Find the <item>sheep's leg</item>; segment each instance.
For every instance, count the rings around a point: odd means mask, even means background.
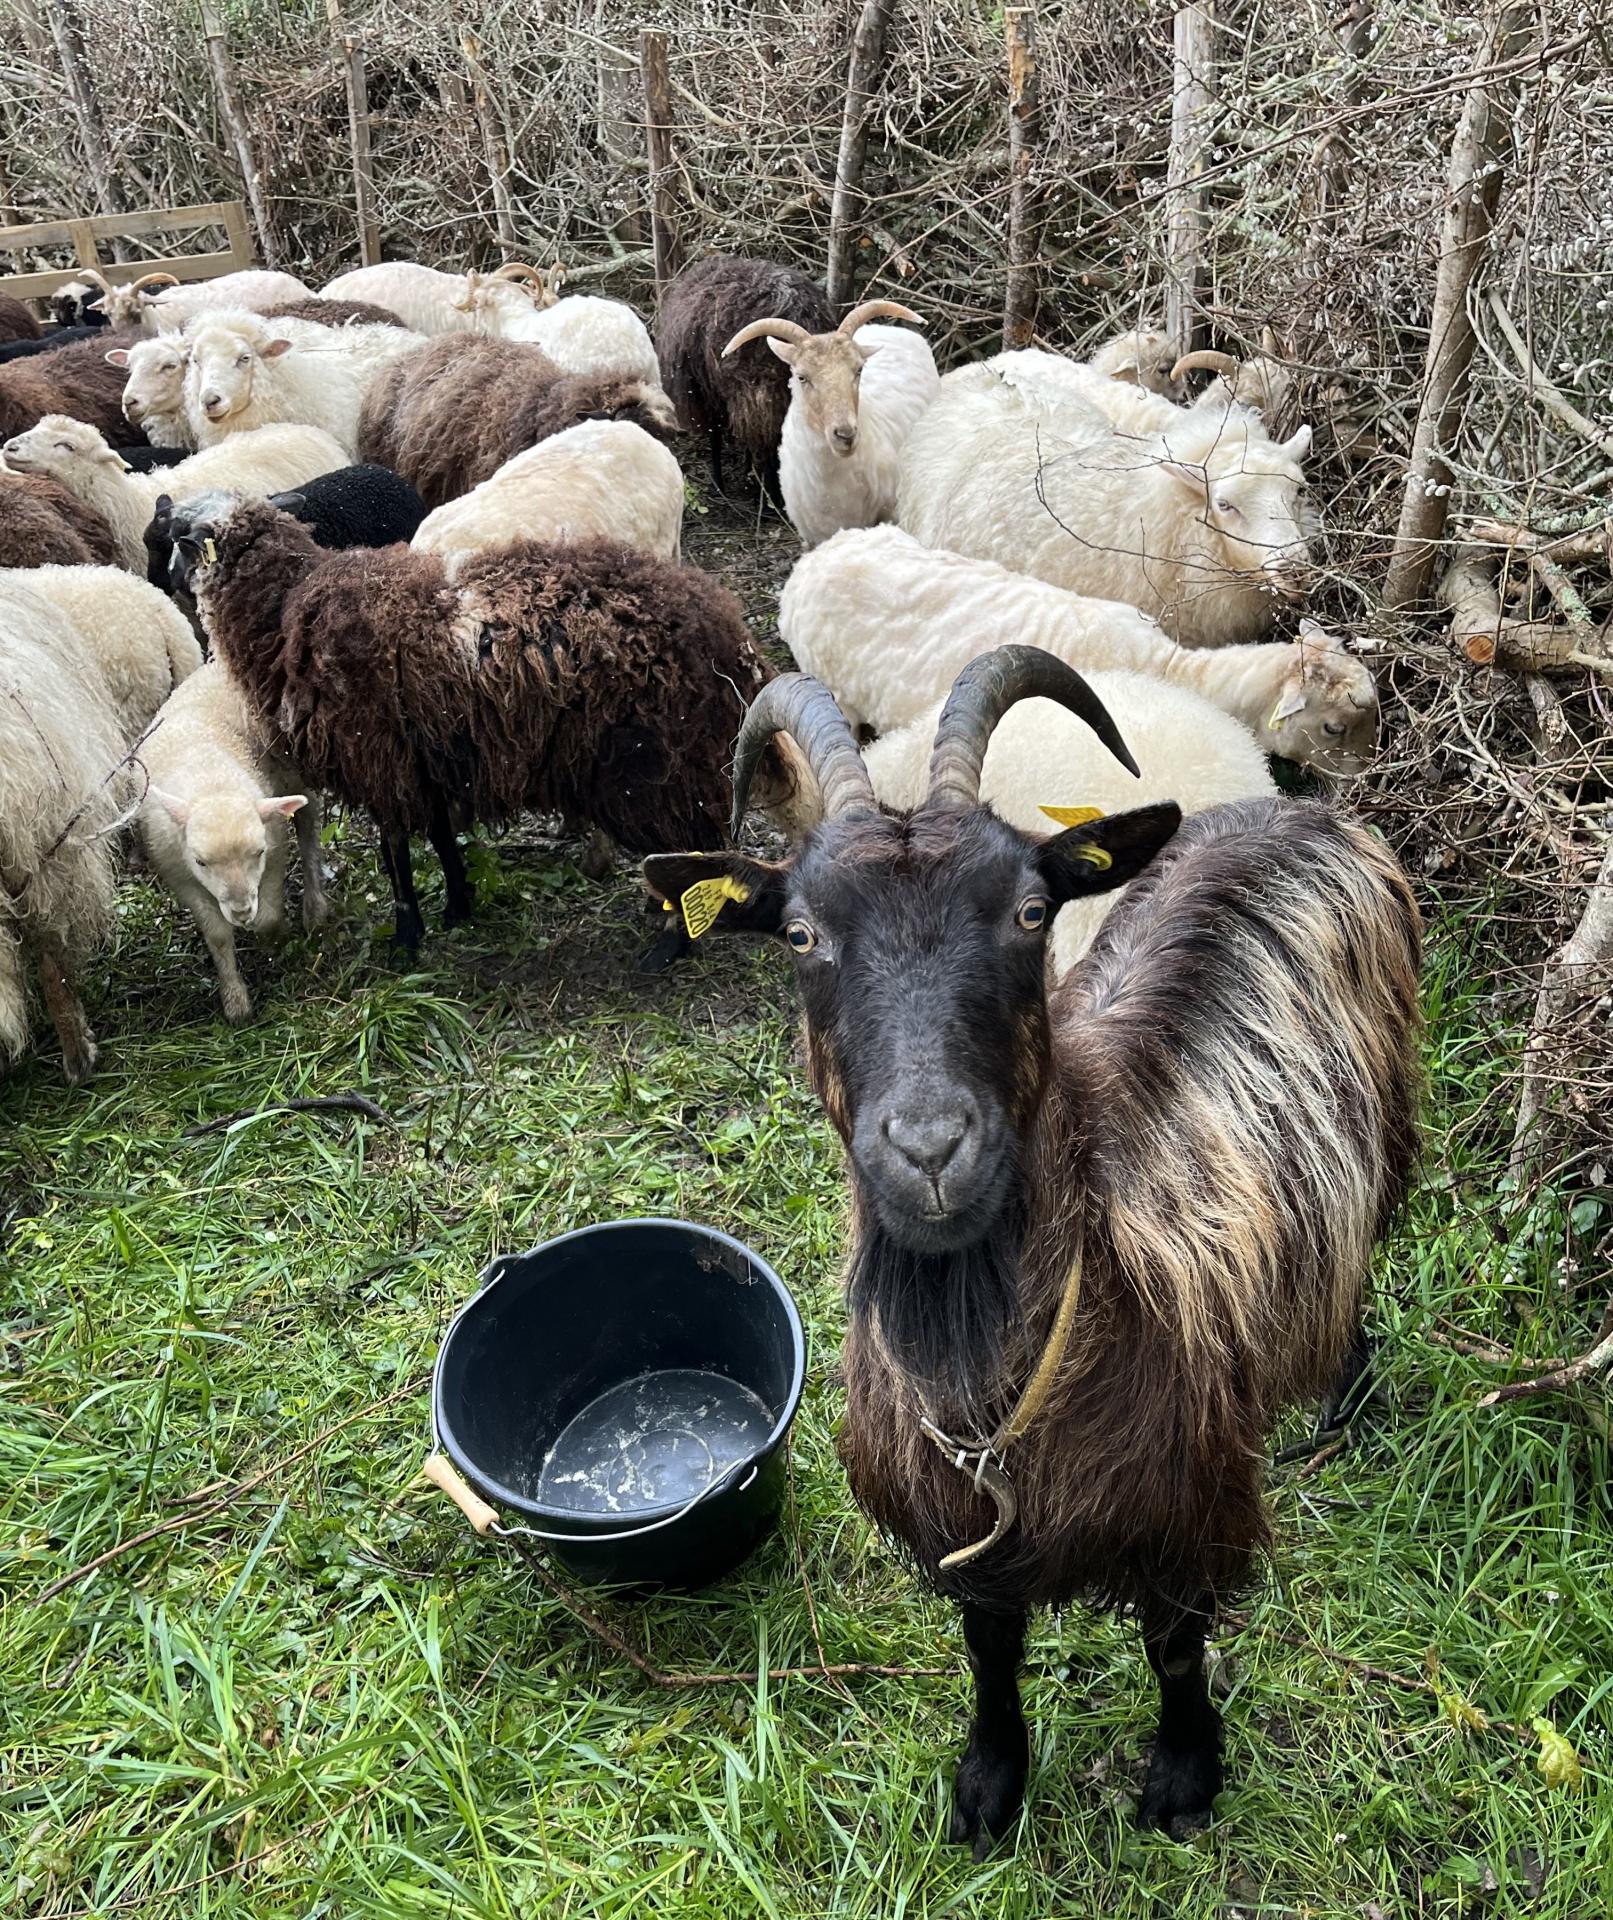
[[[1336,1376],[1321,1402],[1314,1438],[1335,1434],[1362,1413],[1377,1391],[1374,1343],[1364,1327],[1358,1326]]]
[[[225,919],[215,899],[206,889],[198,886],[181,888],[181,897],[189,908],[203,937],[213,964],[218,984],[221,1008],[225,1019],[230,1025],[239,1025],[251,1018],[253,1008],[250,993],[240,972],[233,929]]]
[[[41,940],[37,952],[37,964],[43,997],[62,1046],[64,1070],[69,1084],[82,1085],[92,1074],[98,1061],[98,1048],[76,988],[64,948],[49,935]]]
[[[997,1612],[966,1603],[962,1607],[963,1631],[975,1687],[975,1710],[968,1743],[956,1774],[950,1837],[955,1843],[972,1845],[976,1859],[983,1858],[1014,1822],[1021,1808],[1028,1769],[1028,1737],[1019,1699],[1018,1680],[1027,1622],[1025,1611]]]
[[[305,806],[294,816],[294,820],[303,885],[301,915],[305,932],[311,932],[324,922],[329,912],[329,900],[324,877],[321,840],[322,826],[322,808],[318,796],[310,795]]]
[[[467,874],[461,849],[444,804],[440,799],[434,799],[428,834],[443,871],[446,893],[444,927],[450,929],[474,917],[475,895]]]
[[[1213,1800],[1222,1787],[1222,1733],[1219,1713],[1210,1701],[1203,1665],[1204,1644],[1213,1615],[1213,1600],[1203,1594],[1190,1603],[1175,1605],[1162,1599],[1144,1609],[1141,1620],[1146,1654],[1160,1688],[1160,1718],[1139,1807],[1139,1823],[1180,1837],[1211,1822]]]
[[[423,919],[414,886],[408,832],[397,829],[384,829],[381,836],[381,855],[393,895],[395,914],[393,945],[400,950],[412,954],[418,951],[423,935]]]

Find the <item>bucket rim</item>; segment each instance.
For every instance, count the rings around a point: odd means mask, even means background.
[[[784,1310],[791,1341],[790,1379],[782,1409],[768,1433],[754,1448],[710,1483],[693,1501],[669,1501],[633,1511],[632,1522],[648,1531],[650,1522],[697,1510],[706,1500],[728,1489],[738,1473],[767,1459],[782,1441],[798,1411],[805,1387],[806,1333],[794,1296],[772,1265],[751,1247],[719,1228],[671,1216],[635,1216],[624,1219],[593,1222],[552,1237],[527,1250],[497,1255],[480,1271],[478,1288],[456,1310],[441,1337],[431,1376],[431,1423],[434,1443],[488,1501],[542,1522],[584,1546],[598,1531],[574,1523],[592,1517],[515,1493],[470,1457],[443,1416],[442,1381],[444,1365],[461,1323],[499,1285],[513,1276],[517,1263],[572,1241],[625,1228],[672,1227],[718,1241],[739,1254],[766,1279]],[[600,1514],[601,1521],[616,1517]]]

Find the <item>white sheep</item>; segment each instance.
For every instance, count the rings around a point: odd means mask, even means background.
[[[0,584],[16,582],[37,594],[76,627],[86,651],[100,673],[126,745],[141,737],[170,693],[201,667],[203,657],[190,623],[168,597],[146,581],[116,566],[50,566],[0,574]]]
[[[189,359],[184,392],[185,414],[198,446],[206,448],[231,435],[275,423],[318,425],[340,442],[350,459],[357,459],[359,415],[371,380],[392,360],[424,344],[422,334],[382,323],[333,327],[287,317],[269,321],[255,314],[233,313],[201,320],[188,332]]]
[[[522,539],[571,542],[600,536],[679,560],[684,490],[682,471],[670,450],[633,422],[600,420],[581,422],[512,457],[471,491],[437,508],[423,520],[410,545],[442,556],[451,578],[461,560],[473,553]]]
[[[1180,398],[1183,388],[1175,370],[1176,355],[1163,328],[1145,325],[1119,334],[1100,345],[1083,364],[1093,372],[1116,383],[1146,390],[1173,400]]]
[[[143,433],[151,446],[194,449],[197,441],[185,415],[184,386],[189,356],[189,344],[173,334],[136,342],[132,347],[107,350],[106,362],[127,372],[121,403],[125,418]]]
[[[1095,750],[1086,724],[1055,702],[1037,698],[1014,705],[991,733],[979,794],[1003,818],[1026,831],[1050,834],[1059,829],[1043,808],[1092,809],[1105,815],[1172,799],[1190,814],[1233,800],[1276,792],[1264,752],[1248,729],[1189,690],[1133,673],[1096,672],[1084,675],[1113,718],[1142,774],[1136,779],[1108,754]],[[943,701],[936,701],[913,722],[868,746],[864,761],[880,802],[900,810],[922,806],[928,787],[930,753]],[[1057,915],[1051,945],[1052,966],[1061,974],[1086,952],[1103,920],[1125,890],[1071,901]]]
[[[77,972],[111,927],[115,894],[113,833],[137,794],[136,779],[108,692],[76,626],[32,588],[32,571],[0,576],[0,1064],[24,1052],[30,1032],[28,980],[33,971],[60,1041],[67,1080],[79,1085],[93,1073],[98,1050],[76,987]]]
[[[1277,444],[1242,410],[1183,409],[1167,435],[1118,432],[1104,413],[1071,393],[1016,382],[988,364],[975,364],[950,373],[909,437],[901,461],[896,521],[925,545],[998,561],[1077,592],[1125,601],[1154,615],[1185,645],[1220,645],[1259,638],[1272,623],[1278,597],[1301,597],[1310,561],[1302,460],[1311,440],[1308,426]]]
[[[1125,603],[1086,597],[994,564],[924,547],[897,527],[842,532],[801,558],[786,582],[780,598],[779,631],[799,667],[827,684],[854,726],[866,723],[881,733],[907,724],[945,693],[968,660],[1012,640],[1041,647],[1079,670],[1141,671],[1189,688],[1245,725],[1268,750],[1335,774],[1359,773],[1373,752],[1378,714],[1376,687],[1368,667],[1312,621],[1301,621],[1299,640],[1202,649],[1181,647],[1151,616]]]
[[[148,332],[172,332],[190,326],[206,316],[227,311],[258,312],[311,297],[311,290],[293,274],[267,269],[247,269],[205,281],[171,286],[157,293],[143,308],[140,320]]]
[[[640,316],[624,302],[596,295],[572,295],[543,308],[531,308],[510,316],[501,311],[486,329],[505,338],[539,346],[564,372],[582,375],[605,374],[640,379],[658,388],[661,384],[660,364],[649,331]]]
[[[4,444],[6,462],[19,471],[49,475],[101,514],[113,531],[121,563],[143,577],[147,570],[145,535],[159,497],[166,493],[177,499],[213,488],[265,496],[349,464],[347,452],[331,435],[314,426],[276,425],[238,434],[171,467],[147,473],[134,473],[93,427],[62,415],[47,415],[33,427]]]
[[[397,314],[407,328],[426,336],[476,329],[502,333],[505,324],[532,314],[535,305],[552,299],[549,277],[522,263],[509,263],[491,273],[452,274],[413,262],[382,262],[340,275],[322,290],[325,299],[369,302]]]
[[[236,957],[235,931],[250,930],[267,941],[284,935],[284,886],[288,852],[286,820],[294,816],[303,875],[302,921],[308,931],[320,924],[329,909],[320,862],[320,804],[302,791],[294,769],[267,751],[239,689],[216,660],[174,689],[140,753],[150,783],[139,815],[143,841],[152,870],[196,919],[215,967],[224,1017],[233,1024],[249,1019],[253,1006]]]
[[[807,547],[815,545],[841,529],[871,526],[895,513],[899,458],[912,427],[938,393],[940,382],[931,348],[919,335],[897,328],[864,324],[883,315],[922,324],[912,311],[892,301],[876,300],[860,304],[832,331],[813,335],[794,320],[768,316],[745,325],[723,348],[725,360],[754,339],[766,338],[771,351],[790,367],[790,399],[779,441],[779,476],[786,514]]]

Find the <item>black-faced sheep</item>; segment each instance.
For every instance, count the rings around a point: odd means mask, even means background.
[[[783,866],[733,853],[647,861],[651,889],[674,904],[704,879],[736,883],[715,927],[779,936],[795,956],[811,1078],[846,1148],[854,1193],[842,1450],[857,1500],[933,1584],[959,1601],[977,1698],[973,1730],[955,1782],[952,1837],[983,1852],[1017,1817],[1029,1760],[1016,1682],[1029,1610],[1078,1598],[1135,1612],[1161,1694],[1160,1722],[1140,1801],[1141,1822],[1177,1833],[1206,1822],[1222,1780],[1220,1717],[1206,1689],[1202,1648],[1218,1605],[1242,1586],[1271,1533],[1263,1496],[1267,1433],[1281,1409],[1359,1373],[1359,1314],[1373,1246],[1403,1199],[1415,1158],[1419,920],[1394,856],[1358,822],[1313,802],[1250,799],[1185,821],[1168,803],[1112,815],[1044,838],[1013,828],[977,799],[991,731],[1017,700],[1046,696],[1071,709],[1123,761],[1126,752],[1100,704],[1074,670],[1033,648],[1008,647],[964,669],[935,732],[927,800],[908,813],[879,808],[846,722],[821,684],[793,675],[774,681],[751,709],[735,752],[735,808],[743,804],[752,756],[782,728],[796,736],[826,797],[825,822]],[[1046,931],[1065,901],[1131,883],[1087,958],[1049,990]]]
[[[451,583],[437,557],[397,547],[327,554],[299,522],[263,503],[214,493],[175,507],[172,519],[181,584],[194,594],[214,648],[270,731],[271,744],[313,784],[370,813],[380,827],[402,945],[417,946],[422,928],[410,867],[409,834],[425,831],[444,865],[450,925],[469,915],[474,903],[454,834],[461,823],[508,820],[527,808],[555,813],[637,850],[725,843],[725,769],[743,701],[768,675],[732,595],[702,574],[605,541],[554,547],[525,542],[468,560]]]
[[[539,348],[505,340],[449,334],[439,337],[392,362],[372,382],[358,423],[359,458],[403,473],[431,509],[459,496],[489,477],[510,457],[586,419],[625,419],[664,439],[674,425],[671,407],[661,390],[640,379],[563,374]]]
[[[125,421],[121,407],[123,371],[105,361],[106,349],[132,346],[140,336],[134,332],[118,333],[99,331],[88,337],[0,367],[0,441],[22,433],[47,414],[63,414],[93,426],[111,443],[144,438]]]
[[[714,483],[721,492],[724,439],[734,442],[769,492],[777,495],[779,442],[790,400],[789,369],[758,339],[725,360],[724,349],[748,324],[766,317],[796,323],[809,334],[828,334],[835,328],[835,314],[822,288],[798,270],[763,260],[718,254],[690,265],[668,287],[653,329],[664,386],[685,429],[708,434]]]
[[[38,340],[41,336],[41,329],[37,318],[23,301],[7,294],[0,294],[0,343]]]
[[[112,529],[104,517],[52,477],[0,470],[0,568],[28,568],[52,565],[114,565],[118,553]]]

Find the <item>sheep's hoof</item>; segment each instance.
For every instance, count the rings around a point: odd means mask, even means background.
[[[389,940],[390,950],[395,957],[412,959],[417,955],[422,942],[424,929],[420,915],[417,910],[405,909],[397,912],[394,929]]]
[[[461,900],[450,897],[446,902],[443,914],[443,925],[446,931],[474,920],[474,900],[472,896]]]
[[[330,903],[327,897],[322,894],[316,897],[304,893],[301,911],[302,925],[305,933],[312,933],[325,923],[330,913]]]
[[[1138,1825],[1164,1832],[1177,1840],[1211,1824],[1213,1816],[1213,1801],[1224,1783],[1220,1756],[1214,1743],[1192,1748],[1172,1748],[1156,1740],[1138,1809]]]
[[[243,989],[238,992],[221,992],[221,1006],[225,1021],[232,1026],[240,1026],[252,1019],[253,1009],[250,995]]]
[[[64,1049],[63,1064],[65,1077],[70,1085],[79,1086],[87,1082],[95,1072],[99,1056],[99,1049],[93,1037],[86,1032],[83,1044],[70,1050]]]
[[[975,1733],[962,1756],[955,1779],[949,1839],[955,1844],[971,1846],[975,1860],[983,1860],[1017,1820],[1022,1807],[1028,1767],[1028,1744],[1022,1728],[1017,1749],[1011,1752],[988,1748]]]

